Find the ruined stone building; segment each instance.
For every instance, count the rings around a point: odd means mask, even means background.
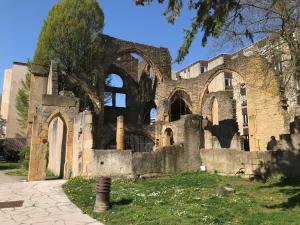
[[[12,150],[19,150],[25,145],[27,133],[25,129],[20,126],[18,122],[18,116],[16,108],[16,98],[17,94],[22,82],[25,78],[27,71],[28,73],[27,65],[23,63],[17,62],[13,62],[12,68],[8,69],[4,71],[3,80],[2,98],[1,105],[1,110],[0,114],[1,118],[6,119],[6,124],[4,128],[5,134],[5,143],[6,147]]]
[[[243,167],[247,174],[253,174],[263,161],[271,160],[273,156],[265,151],[271,135],[279,139],[290,134],[290,127],[294,119],[289,113],[296,110],[295,105],[287,105],[285,93],[281,88],[277,73],[267,59],[253,53],[247,48],[233,54],[224,54],[209,60],[200,60],[176,73],[171,73],[171,58],[167,49],[130,42],[102,35],[105,57],[104,69],[107,80],[104,87],[105,99],[101,103],[101,114],[102,118],[101,133],[95,134],[93,113],[87,108],[81,108],[79,98],[67,91],[60,90],[58,85],[59,65],[52,61],[51,67],[33,66],[32,70],[29,112],[28,138],[31,150],[30,159],[29,180],[44,179],[46,167],[60,177],[108,175],[118,177],[153,176],[195,170],[202,164],[212,171],[216,170],[226,173],[235,173]],[[237,157],[236,162],[232,162],[232,157]],[[119,82],[108,82],[113,79]]]

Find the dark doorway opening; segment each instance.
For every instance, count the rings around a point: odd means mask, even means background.
[[[66,155],[66,146],[67,132],[67,128],[64,122],[63,127],[63,134],[61,150],[61,158],[60,169],[60,173],[59,178],[63,178],[64,176],[65,159]]]
[[[164,146],[166,146],[173,145],[174,143],[173,132],[171,128],[166,128],[165,132],[164,133]]]

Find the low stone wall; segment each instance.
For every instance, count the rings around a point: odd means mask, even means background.
[[[188,163],[186,159],[186,154],[182,145],[174,145],[170,146],[164,147],[155,152],[133,152],[129,150],[125,150],[121,151],[117,150],[89,150],[85,154],[86,161],[83,175],[91,177],[99,176],[122,177],[132,178],[135,177],[148,177],[157,176],[165,174],[174,174],[183,171],[190,171],[199,168],[200,162],[200,156],[197,161]]]
[[[202,165],[205,165],[208,172],[217,172],[222,174],[235,175],[239,174],[249,176],[255,176],[265,178],[273,174],[282,174],[288,177],[300,177],[300,151],[259,151],[249,152],[232,149],[200,149],[200,157],[202,161]]]
[[[155,152],[146,153],[136,152],[133,155],[132,166],[133,172],[135,176],[155,176],[161,174],[174,174],[187,169],[183,164],[183,160],[184,148],[180,145],[170,146],[164,147]]]
[[[89,168],[89,176],[100,176],[121,177],[131,177],[133,172],[132,171],[132,161],[133,155],[132,151],[124,150],[125,151],[113,150],[91,150],[93,154],[93,158],[89,160],[91,161],[90,162],[88,166]]]

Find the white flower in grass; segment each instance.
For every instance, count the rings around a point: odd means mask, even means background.
[[[143,193],[137,193],[136,195],[140,197],[145,197],[147,196]]]
[[[160,192],[158,190],[157,192],[153,192],[148,195],[150,197],[155,197],[160,195]]]

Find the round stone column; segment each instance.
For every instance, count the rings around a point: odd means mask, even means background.
[[[124,116],[119,116],[117,117],[117,121],[116,138],[116,146],[117,150],[123,150],[125,149],[125,145],[124,141],[125,137],[124,124]]]

